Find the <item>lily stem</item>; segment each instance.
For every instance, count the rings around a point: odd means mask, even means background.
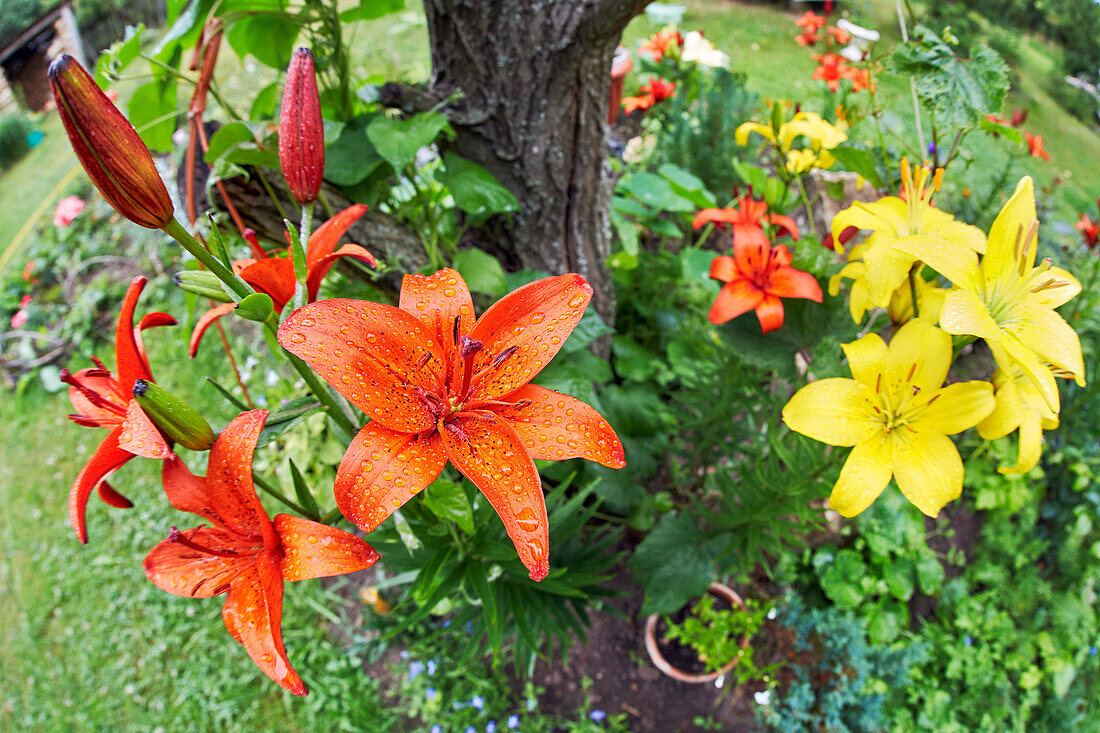
[[[913,314],[914,319],[919,318],[919,310],[917,292],[916,279],[919,269],[919,263],[911,268],[908,275],[909,281],[912,304]]]
[[[301,214],[300,235],[296,242],[292,238],[292,256],[296,280],[294,308],[300,308],[306,304],[307,294],[307,274],[306,251],[312,228],[312,202],[308,202],[301,205]]]
[[[809,227],[810,230],[816,234],[816,229],[812,210],[812,206],[803,183],[801,175],[796,175],[795,179],[799,189],[807,215]]]
[[[241,299],[251,294],[252,290],[190,234],[174,217],[170,222],[163,227],[163,231],[173,238],[185,249],[232,290]]]

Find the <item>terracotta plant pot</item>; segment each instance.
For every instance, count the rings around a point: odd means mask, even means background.
[[[665,675],[682,682],[695,684],[713,682],[733,669],[739,658],[733,659],[719,670],[707,673],[690,673],[674,667],[661,653],[657,639],[657,630],[659,615],[653,614],[646,619],[644,630],[644,641],[647,652],[654,665]],[[731,607],[745,610],[744,601],[734,590],[720,583],[712,583],[708,589],[708,593],[729,603]],[[747,648],[750,640],[746,635],[740,641],[740,649]]]
[[[628,49],[620,45],[616,50],[613,60],[611,72],[610,102],[608,124],[613,124],[617,118],[621,101],[625,75],[633,68],[633,62]]]

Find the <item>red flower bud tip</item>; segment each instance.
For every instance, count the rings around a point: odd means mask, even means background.
[[[173,220],[174,207],[147,148],[134,128],[80,65],[69,54],[61,54],[48,68],[48,78],[58,111],[75,152],[92,182],[111,206],[124,216],[140,226],[152,229],[162,228]]]
[[[279,155],[283,172],[292,194],[299,203],[304,204],[315,200],[319,194],[324,168],[324,150],[323,127],[312,54],[309,49],[299,48],[293,56],[288,69],[281,111],[279,134]]]

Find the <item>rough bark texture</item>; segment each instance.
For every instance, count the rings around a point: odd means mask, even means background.
[[[443,99],[460,89],[463,96],[445,109],[457,133],[452,149],[490,170],[519,199],[522,209],[510,222],[499,219],[473,233],[477,245],[502,256],[509,265],[554,273],[579,272],[593,284],[595,308],[610,322],[614,316],[614,296],[606,262],[609,251],[610,172],[606,162],[607,120],[611,59],[626,22],[646,5],[646,0],[425,0],[432,59],[431,98]]]

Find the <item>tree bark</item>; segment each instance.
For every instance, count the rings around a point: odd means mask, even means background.
[[[500,217],[472,233],[474,243],[502,257],[509,266],[554,273],[579,272],[593,285],[595,309],[610,323],[614,317],[614,294],[606,262],[610,247],[609,212],[612,181],[606,155],[611,59],[624,27],[647,4],[647,0],[425,0],[433,69],[429,93],[434,99],[445,99],[460,89],[462,97],[445,108],[458,137],[450,145],[459,154],[485,167],[518,198],[522,209],[510,220]]]

